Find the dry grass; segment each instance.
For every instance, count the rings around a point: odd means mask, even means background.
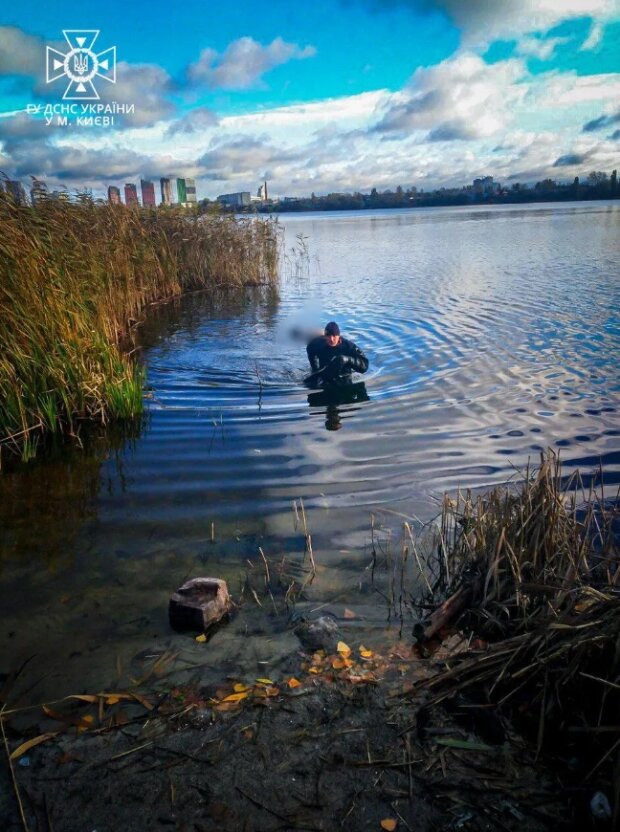
[[[0,443],[20,449],[24,457],[32,453],[32,437],[43,432],[72,432],[77,419],[108,420],[134,418],[142,412],[142,371],[123,351],[124,339],[148,304],[192,290],[238,287],[276,280],[279,230],[272,223],[256,220],[239,221],[230,216],[199,216],[176,210],[130,210],[123,206],[99,205],[87,200],[72,204],[52,200],[34,208],[16,205],[9,195],[0,192]]]
[[[617,819],[620,794],[620,731],[618,702],[620,690],[620,555],[618,540],[618,496],[606,501],[601,486],[586,491],[579,473],[564,479],[559,460],[549,452],[533,476],[529,471],[519,489],[500,488],[483,497],[460,495],[456,501],[445,497],[439,543],[452,577],[444,591],[448,596],[466,587],[470,590],[469,607],[454,624],[478,640],[476,649],[454,656],[445,670],[423,684],[433,692],[435,702],[465,692],[508,715],[517,716],[532,730],[540,751],[548,738],[575,744],[586,781],[596,773],[597,783],[608,784]]]

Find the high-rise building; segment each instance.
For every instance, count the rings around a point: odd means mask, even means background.
[[[48,199],[48,190],[45,182],[34,177],[32,177],[31,200],[33,205],[40,204]]]
[[[124,187],[125,198],[125,202],[128,207],[139,207],[139,202],[137,192],[137,188],[135,184],[131,183],[126,183]]]
[[[164,205],[170,205],[176,203],[176,196],[173,192],[176,188],[176,182],[174,179],[166,178],[160,178],[161,194],[161,203]]]
[[[108,186],[108,202],[112,204],[121,204],[122,202],[121,197],[121,193],[119,188],[115,186]]]
[[[5,180],[5,187],[7,194],[9,194],[17,204],[22,205],[27,204],[27,197],[26,192],[22,184],[17,180]]]
[[[260,201],[264,202],[268,201],[268,191],[267,182],[266,180],[258,187],[257,195]]]
[[[176,182],[177,184],[178,197],[178,201],[181,205],[187,202],[186,181],[184,178],[177,178]]]
[[[197,200],[195,180],[192,178],[188,178],[185,180],[186,188],[186,201],[188,205],[196,204]]]
[[[234,193],[219,195],[216,200],[223,205],[234,207],[243,207],[251,204],[251,196],[250,192],[236,192]]]
[[[142,203],[144,207],[156,207],[155,190],[154,183],[151,181],[141,180]]]

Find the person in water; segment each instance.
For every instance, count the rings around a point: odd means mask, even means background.
[[[307,381],[314,386],[329,384],[350,383],[352,371],[365,373],[369,365],[368,359],[356,344],[340,335],[340,328],[336,322],[332,321],[326,325],[323,336],[314,337],[307,346],[307,355],[313,372]]]

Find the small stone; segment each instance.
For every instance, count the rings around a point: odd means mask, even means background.
[[[592,797],[590,805],[593,817],[599,820],[606,820],[612,818],[612,812],[610,804],[606,795],[602,792],[598,791]]]
[[[231,603],[225,580],[207,577],[197,577],[186,582],[171,596],[169,604],[169,619],[171,627],[176,630],[197,630],[203,632],[219,622],[228,614],[231,608]]]
[[[327,616],[323,616],[313,621],[304,622],[297,626],[294,631],[304,648],[309,651],[314,651],[322,649],[329,653],[334,652],[339,639],[339,629],[337,624],[334,619]]]

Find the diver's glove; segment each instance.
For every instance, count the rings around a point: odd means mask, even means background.
[[[334,378],[344,373],[346,368],[349,366],[349,358],[345,356],[339,355],[333,357],[327,365],[322,375],[327,379]]]

